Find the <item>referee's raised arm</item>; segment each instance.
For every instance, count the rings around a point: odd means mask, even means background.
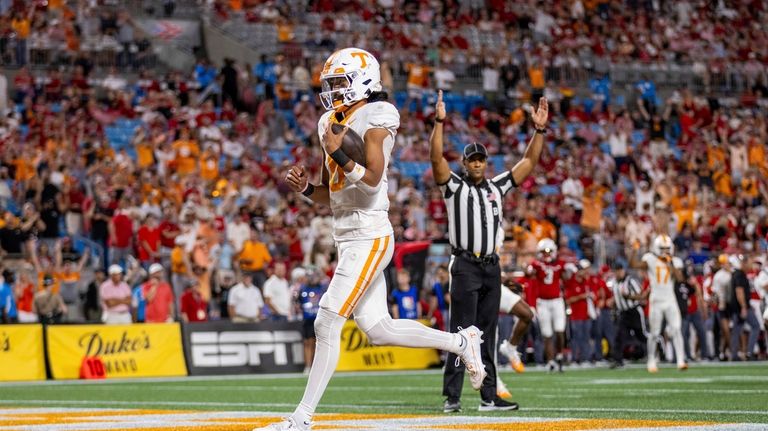
[[[435,120],[434,127],[430,139],[430,158],[435,181],[439,186],[449,181],[451,173],[448,162],[443,155],[443,125],[446,115],[445,105],[442,98],[442,90],[438,90],[438,97],[436,105]]]
[[[531,174],[533,170],[538,163],[544,144],[544,136],[546,133],[546,127],[548,119],[548,103],[545,97],[540,97],[538,104],[538,109],[531,107],[531,115],[534,126],[534,134],[526,149],[523,157],[511,170],[513,178],[516,184],[522,184],[526,177]]]

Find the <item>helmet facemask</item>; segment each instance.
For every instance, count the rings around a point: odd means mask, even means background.
[[[359,71],[354,70],[347,73],[337,74],[325,76],[322,80],[321,86],[320,99],[323,106],[326,110],[332,110],[341,108],[343,106],[347,106],[361,99],[355,90],[352,85],[353,81],[359,76]]]

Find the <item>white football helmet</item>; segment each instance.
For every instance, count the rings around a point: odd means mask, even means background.
[[[668,235],[662,234],[656,236],[653,241],[651,248],[651,252],[657,256],[662,256],[667,255],[672,256],[674,253],[674,245],[671,238]]]
[[[557,246],[553,240],[549,238],[544,238],[539,241],[537,245],[537,250],[540,258],[546,261],[550,262],[556,259],[557,253]]]
[[[344,110],[356,102],[365,99],[372,93],[382,90],[379,64],[375,57],[367,51],[357,48],[345,48],[332,54],[326,61],[320,75],[321,86],[320,100],[326,110]]]

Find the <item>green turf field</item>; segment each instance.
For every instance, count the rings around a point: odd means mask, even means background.
[[[743,422],[768,424],[768,363],[753,363],[744,365],[726,366],[693,364],[689,371],[679,372],[673,368],[662,368],[658,374],[650,375],[642,368],[614,369],[572,369],[563,374],[549,374],[532,370],[521,375],[504,371],[501,375],[521,407],[519,412],[507,412],[502,415],[545,417],[686,420],[734,423]],[[0,384],[0,407],[79,407],[290,412],[303,394],[306,376],[285,376],[245,376],[127,381],[11,383]],[[322,401],[319,413],[412,414],[442,414],[441,375],[439,370],[423,372],[380,373],[337,373]],[[475,415],[479,398],[466,380],[463,401],[463,415]]]

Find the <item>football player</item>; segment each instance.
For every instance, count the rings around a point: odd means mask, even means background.
[[[509,275],[503,274],[500,307],[500,312],[512,315],[517,318],[510,338],[502,342],[499,348],[499,352],[509,360],[512,367],[517,373],[523,373],[525,369],[520,357],[518,346],[527,332],[533,318],[533,312],[530,307],[521,296],[524,287],[520,280],[525,276],[522,272]]]
[[[382,92],[379,63],[369,52],[356,48],[346,48],[333,53],[325,63],[320,76],[322,87],[320,99],[327,112],[319,119],[318,131],[325,155],[321,184],[311,184],[304,166],[292,166],[287,173],[286,182],[296,192],[301,193],[316,203],[330,206],[333,213],[333,235],[337,245],[338,262],[333,277],[321,302],[315,323],[316,351],[303,398],[291,417],[261,430],[308,430],[311,425],[311,419],[339,360],[341,329],[351,315],[372,344],[432,348],[453,352],[464,362],[474,389],[479,389],[486,374],[480,354],[481,332],[474,325],[453,334],[432,329],[412,320],[391,318],[387,306],[387,289],[383,272],[391,260],[394,246],[393,231],[388,215],[389,203],[386,171],[399,125],[399,113]],[[365,167],[354,161],[342,150],[343,137],[350,128],[364,140]],[[330,126],[334,122],[346,127],[337,133]]]
[[[566,310],[560,281],[568,277],[564,262],[557,257],[557,247],[553,239],[545,238],[538,242],[537,247],[538,258],[530,264],[527,271],[537,282],[537,294],[536,307],[541,334],[544,339],[545,353],[548,364],[548,369],[551,373],[556,370],[563,372],[563,356],[562,352],[565,342]]]
[[[762,316],[763,317],[765,330],[768,331],[768,262],[765,258],[756,260],[761,267],[759,272],[756,276],[754,282],[755,291],[762,299],[764,310]]]
[[[499,312],[508,314],[517,317],[516,321],[509,339],[502,342],[499,347],[499,352],[508,359],[512,368],[518,373],[523,373],[525,369],[518,350],[518,346],[526,334],[533,319],[533,312],[530,307],[522,297],[524,288],[523,284],[524,272],[515,272],[511,274],[502,273],[502,278],[501,295]],[[510,398],[511,394],[497,373],[497,395],[503,398]]]
[[[649,313],[650,335],[648,339],[648,349],[647,370],[652,373],[658,372],[656,353],[657,343],[660,339],[663,321],[665,320],[667,325],[667,333],[671,336],[677,360],[678,370],[685,370],[689,367],[685,361],[685,354],[683,348],[683,339],[681,331],[681,316],[674,290],[674,283],[683,280],[682,270],[683,266],[682,260],[677,257],[673,257],[674,247],[672,240],[668,235],[660,234],[655,237],[651,246],[651,251],[638,258],[637,253],[637,247],[633,247],[630,256],[630,267],[647,271],[650,289],[649,298]]]
[[[762,256],[755,258],[755,267],[754,269],[758,271],[754,278],[753,285],[754,285],[753,296],[750,300],[750,305],[755,311],[755,316],[763,315],[763,326],[765,327],[765,331],[768,331],[768,266],[766,263],[766,258]],[[756,295],[758,299],[754,299]]]

